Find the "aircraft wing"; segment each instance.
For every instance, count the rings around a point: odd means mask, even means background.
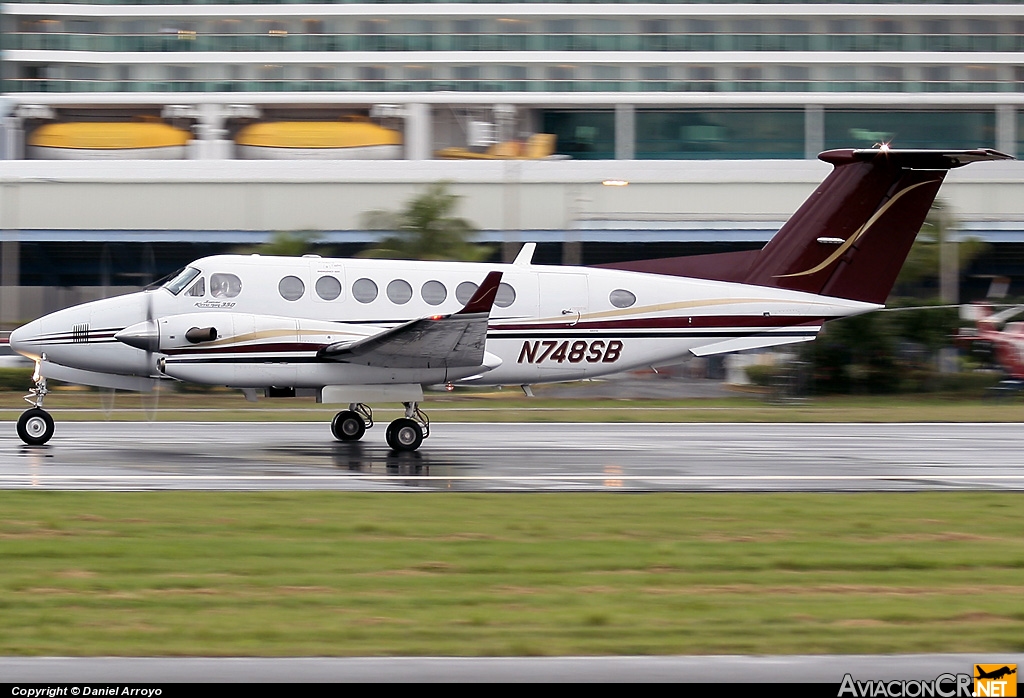
[[[485,343],[490,312],[502,277],[502,272],[490,272],[464,308],[454,314],[433,316],[414,320],[351,343],[336,343],[323,348],[317,353],[320,358],[334,361],[389,368],[427,368],[479,366],[483,364]]]

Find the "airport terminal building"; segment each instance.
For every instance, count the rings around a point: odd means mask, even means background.
[[[762,245],[829,170],[813,158],[823,149],[891,143],[898,148],[991,148],[1024,155],[1024,6],[1017,2],[601,2],[173,2],[165,0],[0,3],[2,103],[0,113],[2,285],[52,287],[131,283],[199,254],[263,240],[281,230],[315,230],[341,253],[351,251],[375,238],[360,223],[367,210],[395,207],[431,182],[446,180],[463,199],[462,213],[508,254],[526,239],[547,244],[547,261],[601,261],[601,255],[655,256],[683,245],[692,251]],[[1015,163],[952,173],[942,194],[963,235],[981,236],[1002,249],[995,273],[1024,274],[1024,169]],[[2,321],[22,312],[5,296]]]

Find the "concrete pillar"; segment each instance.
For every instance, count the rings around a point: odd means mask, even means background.
[[[22,159],[24,155],[22,143],[23,137],[23,125],[22,120],[16,112],[16,103],[12,98],[0,97],[0,160],[9,160]]]
[[[24,158],[24,148],[23,146],[24,136],[22,120],[13,116],[8,116],[0,119],[0,160],[16,160]]]
[[[617,104],[615,110],[615,160],[631,160],[635,159],[636,127],[635,122],[635,106],[627,104]]]
[[[825,150],[825,115],[824,108],[820,105],[805,105],[805,127],[804,131],[805,147],[805,159],[815,160],[818,154]]]
[[[1016,106],[1009,104],[1001,104],[996,106],[996,138],[995,149],[1015,157],[1018,156],[1017,149],[1017,119]]]
[[[193,158],[205,160],[220,159],[229,159],[232,155],[231,143],[226,138],[227,132],[225,128],[226,113],[222,105],[214,104],[201,104],[196,107],[197,122],[193,127],[197,137],[193,145]]]
[[[508,160],[503,163],[502,204],[502,225],[503,229],[502,256],[502,261],[506,263],[512,263],[521,247],[520,189],[521,171],[521,162],[516,160]]]
[[[566,203],[566,219],[565,234],[562,247],[562,265],[571,266],[577,266],[582,264],[582,253],[581,230],[586,225],[587,215],[586,210],[589,200],[582,190],[579,185],[568,186],[565,191]]]
[[[405,158],[409,160],[429,160],[433,158],[432,135],[432,116],[429,104],[409,104],[406,108],[405,131],[404,137],[405,145]]]

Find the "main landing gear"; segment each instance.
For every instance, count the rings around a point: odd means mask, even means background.
[[[34,377],[34,386],[24,399],[34,406],[22,414],[17,423],[17,433],[24,443],[31,445],[42,445],[49,441],[53,435],[55,427],[53,419],[48,412],[42,409],[43,399],[48,392],[45,377]]]
[[[339,412],[332,421],[331,428],[333,434],[339,441],[355,441],[361,439],[367,429],[373,426],[372,410],[366,405],[362,403],[351,403],[348,410]]]
[[[429,434],[429,419],[419,408],[417,402],[405,402],[405,416],[393,421],[388,425],[385,435],[388,445],[395,451],[415,451]],[[366,430],[373,426],[372,410],[364,403],[351,403],[348,410],[340,411],[334,418],[331,425],[333,435],[340,441],[356,441],[362,438]]]

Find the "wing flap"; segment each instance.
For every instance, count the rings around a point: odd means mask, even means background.
[[[445,368],[478,366],[483,364],[489,316],[502,276],[502,272],[490,272],[473,296],[462,310],[450,315],[441,315],[416,319],[355,342],[337,343],[325,347],[317,353],[320,358],[341,362],[388,368]]]

